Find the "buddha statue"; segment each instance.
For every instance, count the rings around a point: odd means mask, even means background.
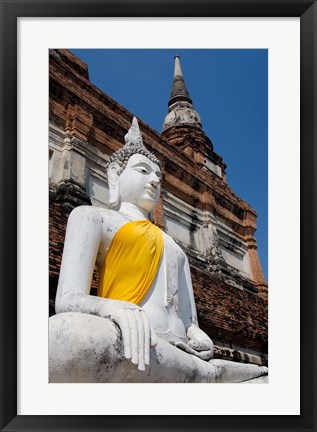
[[[109,198],[110,209],[87,206],[79,206],[72,211],[68,221],[56,299],[56,315],[50,319],[50,382],[147,382],[217,382],[221,360],[209,362],[213,356],[213,342],[198,326],[190,269],[186,255],[173,239],[150,221],[150,216],[159,198],[162,176],[159,160],[145,148],[136,118],[133,118],[132,126],[125,137],[125,145],[111,156],[108,168]],[[99,287],[96,296],[90,295],[92,277],[95,264],[99,269]],[[264,370],[254,365],[239,365],[253,367],[251,375],[247,373],[247,379],[262,375]],[[72,367],[77,370],[68,372]]]

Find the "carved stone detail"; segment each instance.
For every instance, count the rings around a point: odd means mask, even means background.
[[[213,240],[212,245],[208,251],[207,252],[208,265],[207,268],[210,273],[218,275],[222,273],[222,269],[224,262],[218,240]]]
[[[218,240],[214,240],[211,247],[205,256],[204,256],[198,251],[192,248],[185,247],[181,242],[177,241],[176,242],[184,251],[188,257],[189,263],[194,266],[208,272],[215,277],[229,285],[239,289],[245,289],[256,294],[259,293],[253,282],[245,277],[235,268],[227,263],[224,259],[222,255]]]
[[[91,201],[84,188],[72,180],[62,181],[55,186],[50,188],[50,198],[54,201],[61,204],[65,210],[70,211],[76,207],[80,205],[91,205]]]

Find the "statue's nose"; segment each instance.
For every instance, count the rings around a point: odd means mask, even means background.
[[[160,179],[154,174],[152,177],[150,182],[151,184],[152,185],[157,187],[160,183]]]

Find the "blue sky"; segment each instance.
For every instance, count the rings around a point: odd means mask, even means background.
[[[164,119],[168,111],[167,107],[172,85],[175,53],[180,55],[181,66],[187,88],[196,110],[201,116],[203,129],[214,145],[214,151],[222,156],[227,166],[227,182],[234,192],[253,207],[258,215],[256,237],[258,244],[258,251],[265,277],[268,278],[268,57],[267,50],[260,49],[256,50],[224,49],[214,50],[196,49],[188,50],[177,49],[109,49],[105,50],[83,49],[70,49],[75,55],[88,64],[90,81],[158,132],[161,132]]]

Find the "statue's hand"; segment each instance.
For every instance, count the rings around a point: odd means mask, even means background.
[[[213,354],[213,350],[209,344],[204,345],[205,349],[204,350],[203,345],[199,345],[201,349],[195,349],[191,347],[190,342],[197,342],[195,341],[189,341],[188,345],[184,342],[180,341],[170,341],[171,344],[180,349],[188,353],[196,356],[202,359],[207,361],[211,359]]]
[[[214,345],[210,338],[196,325],[192,324],[187,331],[188,342],[187,343],[180,341],[172,342],[172,344],[188,353],[196,356],[204,360],[210,360],[213,356]]]
[[[155,333],[151,327],[146,313],[138,306],[132,303],[116,300],[117,301],[109,300],[105,304],[104,316],[109,318],[115,322],[119,327],[121,331],[123,340],[125,358],[131,359],[132,363],[138,365],[138,370],[145,370],[145,365],[149,365],[150,357],[150,346],[155,346],[157,342]]]

